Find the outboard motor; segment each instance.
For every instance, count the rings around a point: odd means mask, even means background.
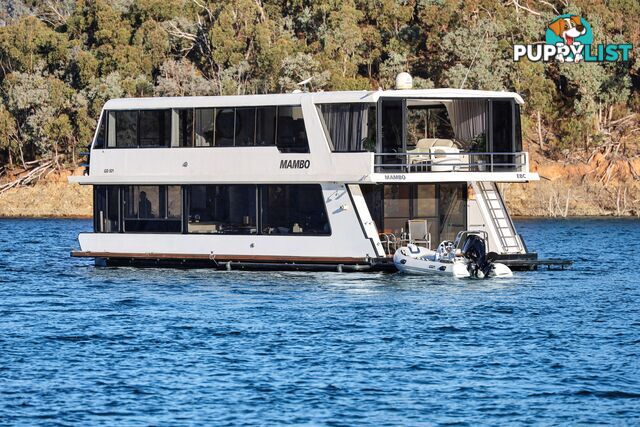
[[[495,259],[495,253],[486,254],[486,246],[485,241],[482,237],[472,234],[467,236],[462,248],[462,255],[469,260],[468,269],[470,273],[473,277],[478,277],[478,271],[482,272],[484,278],[487,278],[492,268],[492,263]]]

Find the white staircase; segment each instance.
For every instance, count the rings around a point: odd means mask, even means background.
[[[513,223],[508,213],[504,202],[495,182],[474,182],[473,185],[476,195],[476,199],[485,218],[489,223],[490,232],[502,248],[502,253],[511,254],[526,253],[526,249],[516,231]]]

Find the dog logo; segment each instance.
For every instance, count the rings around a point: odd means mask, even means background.
[[[570,47],[571,52],[566,57],[560,53],[556,55],[556,59],[561,62],[567,61],[570,62],[578,62],[584,59],[582,53],[576,51],[579,49],[572,50],[570,46],[591,45],[593,40],[591,28],[587,21],[576,15],[561,15],[548,25],[545,36],[545,40],[547,44],[559,46],[564,45]]]
[[[631,44],[593,44],[594,39],[591,27],[584,17],[572,14],[563,14],[553,19],[546,27],[544,43],[526,44],[515,44],[513,48],[513,58],[516,62],[525,57],[534,62],[540,61],[548,62],[554,59],[559,62],[605,62],[628,61],[630,53],[633,47]]]

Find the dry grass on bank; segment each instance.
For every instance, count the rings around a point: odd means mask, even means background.
[[[640,159],[624,160],[613,163],[601,156],[595,156],[590,162],[566,163],[549,161],[545,158],[543,165],[532,160],[532,169],[538,172],[542,178],[540,181],[523,184],[501,184],[500,186],[511,214],[515,216],[561,217],[572,216],[631,216],[640,217],[640,181],[636,176],[640,169]],[[72,171],[65,171],[51,174],[34,185],[13,188],[0,195],[0,217],[92,217],[92,187],[67,183],[68,175],[82,173],[82,168]]]
[[[545,160],[544,165],[532,164],[533,168],[540,174],[542,180],[525,184],[502,184],[501,188],[511,214],[518,216],[565,217],[570,216],[633,216],[640,217],[640,181],[637,177],[640,170],[640,158],[611,161],[597,154],[590,161],[567,164]]]
[[[83,186],[68,183],[67,178],[72,172],[66,171],[58,174],[53,174],[46,179],[40,181],[34,185],[13,188],[0,195],[0,217],[92,217],[92,188],[88,186]]]

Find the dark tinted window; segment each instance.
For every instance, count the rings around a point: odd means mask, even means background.
[[[195,147],[213,146],[214,128],[214,109],[210,108],[211,109],[196,109],[194,114],[195,116]]]
[[[123,202],[124,232],[181,232],[181,194],[179,186],[124,186]]]
[[[95,141],[93,147],[95,149],[101,149],[105,147],[106,137],[106,124],[108,113],[104,112],[102,115],[100,122],[98,126],[98,130]]]
[[[121,148],[129,148],[137,146],[137,111],[117,111],[115,115],[116,122],[115,126],[116,130],[116,147]]]
[[[188,233],[221,234],[257,234],[256,211],[256,185],[195,185],[189,187],[189,206]]]
[[[329,235],[331,232],[320,185],[268,185],[262,187],[262,234],[296,234],[319,235]]]
[[[521,125],[520,106],[517,104],[515,104],[515,120],[516,118],[515,126],[516,124],[515,133],[515,144],[514,151],[518,152],[522,151],[522,132]]]
[[[192,147],[194,144],[194,129],[193,125],[194,121],[194,109],[182,109],[177,111],[178,129],[178,146],[183,147]]]
[[[304,121],[301,107],[297,106],[278,106],[277,135],[277,146],[279,151],[289,153],[308,153],[309,149]]]
[[[234,145],[235,127],[235,109],[231,108],[224,109],[217,109],[217,113],[215,121],[216,128],[215,137],[215,146],[227,147]]]
[[[276,112],[276,107],[258,107],[256,117],[256,146],[271,146],[275,145],[275,134]]]
[[[513,140],[514,125],[513,120],[512,104],[511,101],[492,101],[493,141],[493,152],[512,152],[514,147]]]
[[[139,141],[140,147],[169,147],[171,134],[171,110],[148,110],[139,112]]]
[[[236,108],[236,120],[235,125],[236,129],[235,146],[253,146],[255,142],[255,126],[256,108]]]
[[[94,228],[95,232],[119,232],[119,186],[94,186]]]

